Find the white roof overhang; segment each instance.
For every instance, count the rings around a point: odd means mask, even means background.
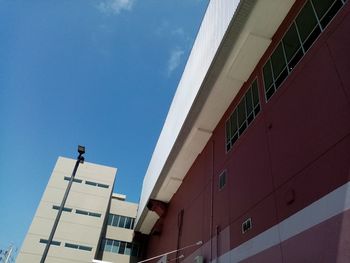
[[[175,95],[144,179],[137,219],[135,230],[149,234],[158,218],[156,213],[148,210],[147,204],[150,199],[156,199],[167,203],[177,191],[189,169],[206,144],[225,111],[249,77],[269,45],[274,34],[292,6],[295,0],[211,0],[208,7]]]

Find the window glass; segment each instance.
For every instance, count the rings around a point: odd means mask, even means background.
[[[274,88],[270,88],[270,89],[266,91],[266,100],[269,100],[274,93],[275,92]]]
[[[246,94],[245,96],[245,100],[247,112],[248,117],[253,110],[253,106],[252,93],[251,89],[249,89]]]
[[[97,183],[89,181],[85,181],[85,184],[93,186],[97,186]]]
[[[133,218],[132,217],[131,229],[134,229],[134,223],[135,219]]]
[[[263,75],[265,87],[265,91],[266,90],[270,87],[273,82],[271,67],[271,64],[269,59],[263,68]]]
[[[117,226],[122,227],[126,226],[125,225],[126,218],[124,216],[120,216],[119,225]]]
[[[108,219],[108,225],[112,225],[113,215],[111,214],[109,214]]]
[[[92,249],[92,247],[91,247],[80,245],[79,248],[80,250],[91,251]]]
[[[125,249],[126,245],[126,243],[122,241],[120,241],[119,254],[124,254]]]
[[[83,180],[79,179],[74,178],[73,181],[73,182],[82,183],[82,181]],[[64,179],[64,180],[69,181],[70,181],[71,177],[69,177],[65,176]]]
[[[277,79],[278,77],[286,67],[286,62],[284,57],[283,48],[281,44],[281,42],[275,50],[271,57],[271,61],[273,70],[274,78]]]
[[[332,6],[330,8],[323,17],[320,22],[323,29],[324,28],[325,28],[332,19],[343,5],[344,4],[340,1],[342,0],[336,0]]]
[[[62,210],[62,211],[67,212],[72,212],[72,209],[70,208],[64,207]],[[51,207],[56,210],[59,210],[60,208],[60,206],[54,205]]]
[[[235,110],[231,116],[230,118],[231,132],[231,137],[233,137],[235,133],[236,133],[238,128],[237,127],[237,110]]]
[[[109,188],[109,186],[108,185],[99,183],[100,184],[97,184],[98,187],[105,188]]]
[[[120,241],[114,240],[112,250],[112,252],[117,253],[119,252],[119,249]]]
[[[301,47],[301,45],[298,36],[295,26],[295,24],[293,23],[285,35],[283,39],[283,43],[286,56],[288,62],[292,59],[295,54]]]
[[[125,223],[125,228],[130,229],[131,227],[131,218],[129,217],[127,217]]]
[[[114,215],[114,217],[112,225],[118,227],[119,225],[119,215]]]
[[[51,245],[60,246],[61,242],[56,241],[52,240],[51,243]],[[48,242],[48,240],[44,239],[40,239],[39,242],[45,244],[49,243]]]
[[[243,99],[238,106],[238,121],[239,127],[245,122],[246,116],[245,102]]]
[[[333,0],[315,0],[311,1],[313,2],[315,10],[319,19],[321,19],[329,9],[335,1]]]
[[[227,121],[225,126],[226,130],[226,142],[229,142],[231,137],[230,130],[230,121]]]
[[[90,212],[89,215],[93,217],[101,217],[101,214],[92,212]]]
[[[291,71],[297,64],[312,45],[324,29],[342,7],[346,1],[342,0],[308,0],[304,5],[279,44],[263,68],[263,74],[266,99],[268,100],[280,86]],[[260,105],[253,109],[255,113],[260,111]]]
[[[308,1],[300,12],[296,19],[296,22],[300,36],[300,37],[303,43],[308,37],[311,33],[317,24],[317,21],[313,10],[311,5],[309,1]]]
[[[255,108],[259,103],[259,97],[258,88],[257,81],[256,79],[253,83],[251,88],[253,97],[253,102]]]
[[[127,243],[126,246],[124,254],[127,255],[131,255],[132,244],[131,243]]]
[[[227,141],[226,144],[226,152],[227,152],[231,149],[231,145],[230,141]]]
[[[88,212],[81,210],[76,209],[76,212],[77,214],[88,215]]]
[[[105,245],[105,251],[109,251],[109,253],[112,249],[113,240],[107,239]]]
[[[69,243],[65,243],[65,247],[76,249],[78,249],[78,245]]]
[[[240,102],[229,118],[225,123],[226,131],[226,151],[228,152],[232,147],[239,137],[245,130],[248,126],[254,119],[260,110],[259,96],[258,91],[258,86],[256,78],[251,85],[242,98]]]

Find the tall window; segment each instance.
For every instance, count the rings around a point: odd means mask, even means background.
[[[246,93],[243,97],[238,105],[229,118],[226,122],[226,151],[228,152],[233,146],[238,139],[258,114],[260,110],[260,105],[258,89],[257,80],[255,80],[251,85]]]
[[[266,100],[269,100],[304,55],[320,34],[326,27],[339,10],[344,4],[346,0],[308,0],[285,34],[283,38],[277,46],[273,53],[264,66],[263,71],[265,94]]]

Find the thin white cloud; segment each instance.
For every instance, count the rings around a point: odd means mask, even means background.
[[[171,34],[175,36],[179,36],[183,37],[185,36],[185,32],[184,32],[183,28],[179,27],[177,28],[173,30],[172,30]]]
[[[118,14],[123,10],[131,10],[133,6],[135,0],[102,0],[97,6],[100,11],[107,14]]]
[[[175,49],[171,51],[170,57],[168,61],[168,68],[167,66],[168,72],[169,77],[173,71],[178,67],[181,61],[181,59],[184,54],[184,50],[183,50],[179,48],[175,48]]]

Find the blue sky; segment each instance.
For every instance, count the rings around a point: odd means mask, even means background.
[[[159,135],[172,99],[209,0],[6,0],[0,0],[0,203],[1,207],[0,226],[0,248],[4,248],[11,242],[20,247],[58,156],[76,158],[77,144],[86,145],[86,161],[119,168],[116,180],[115,192],[126,194],[129,201],[138,202],[143,178]]]

